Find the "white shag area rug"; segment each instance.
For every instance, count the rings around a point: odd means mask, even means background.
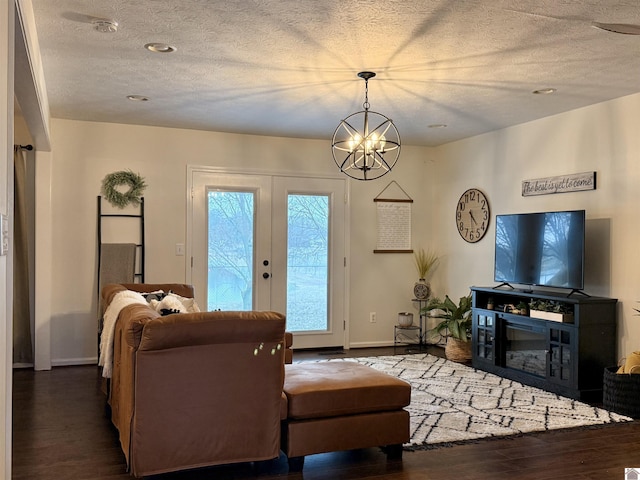
[[[446,444],[458,444],[489,437],[500,437],[518,435],[526,433],[633,421],[627,417],[543,390],[516,382],[460,364],[427,354],[402,355],[335,359],[327,361],[354,361],[371,367],[407,381],[412,386],[411,403],[407,408],[410,414],[411,439],[404,449],[419,449],[432,448]]]

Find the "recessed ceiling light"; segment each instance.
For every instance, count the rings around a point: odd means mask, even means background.
[[[449,125],[443,124],[432,124],[427,126],[429,127],[427,128],[445,128]]]
[[[539,89],[532,91],[533,94],[544,95],[548,94],[552,94],[556,92],[556,89],[554,88],[541,88],[543,89]]]
[[[147,43],[143,47],[152,52],[159,53],[171,53],[176,51],[176,47],[167,44],[154,42],[155,43]]]
[[[149,100],[149,98],[145,96],[141,95],[127,95],[126,98],[131,101],[141,102],[145,102]]]
[[[91,21],[96,30],[102,33],[113,33],[117,32],[118,26],[118,22],[114,20],[108,19],[98,18]]]

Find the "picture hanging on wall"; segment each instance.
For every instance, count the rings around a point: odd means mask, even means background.
[[[413,253],[411,246],[411,207],[414,200],[393,180],[382,190],[374,200],[377,211],[377,243],[373,253]],[[400,190],[402,198],[399,196],[390,198],[381,196],[393,184]]]

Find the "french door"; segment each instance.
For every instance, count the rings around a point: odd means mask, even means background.
[[[193,168],[189,170],[191,198],[188,226],[187,253],[191,257],[187,271],[188,280],[195,286],[196,300],[203,310],[274,310],[287,314],[287,331],[294,332],[294,348],[341,346],[345,345],[345,291],[346,181],[341,179],[221,173]]]

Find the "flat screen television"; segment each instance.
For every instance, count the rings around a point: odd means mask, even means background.
[[[495,263],[494,280],[508,284],[517,284],[583,290],[584,284],[585,210],[496,215]]]

